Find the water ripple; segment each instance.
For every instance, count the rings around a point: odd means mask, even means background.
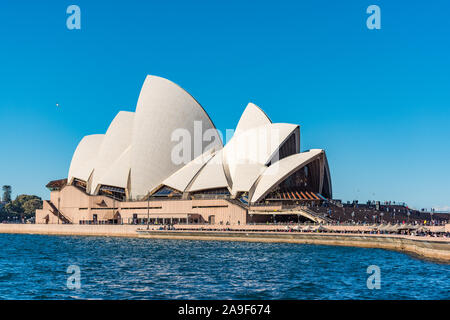
[[[401,253],[377,249],[289,244],[204,241],[158,240],[127,238],[85,237],[59,237],[53,236],[0,234],[0,299],[7,299],[450,299],[450,266],[417,259]],[[370,264],[381,267],[381,290],[369,290],[366,285],[367,277],[366,269]],[[66,271],[69,265],[79,265],[81,272],[81,288],[73,290],[66,287],[68,275]]]

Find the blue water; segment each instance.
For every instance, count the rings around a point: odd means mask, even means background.
[[[290,244],[198,241],[136,239],[132,238],[76,237],[0,234],[0,299],[7,299],[450,299],[450,265],[421,260],[401,253],[376,249]],[[381,271],[381,289],[368,290],[366,282],[368,277],[367,267],[371,265],[377,265]],[[76,265],[80,267],[81,289],[71,289],[67,288],[67,278],[71,275],[66,272],[69,265]]]

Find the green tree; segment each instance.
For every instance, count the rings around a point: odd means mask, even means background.
[[[2,187],[3,193],[3,202],[7,203],[11,202],[11,197],[12,189],[10,185],[5,185]]]
[[[42,200],[39,198],[32,198],[34,199],[30,199],[23,203],[22,207],[23,209],[23,213],[28,217],[30,217],[34,215],[36,210],[38,209],[42,209]]]
[[[5,208],[0,203],[0,222],[8,220],[7,219],[7,212]]]
[[[5,205],[4,209],[6,210],[6,217],[9,217],[9,220],[19,220],[31,218],[35,213],[36,209],[42,209],[42,201],[40,197],[33,195],[18,195],[15,200]],[[5,215],[3,213],[3,218]]]

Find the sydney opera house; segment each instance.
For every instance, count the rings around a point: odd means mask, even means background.
[[[186,224],[239,225],[255,222],[265,223],[277,219],[288,219],[293,216],[297,219],[317,221],[316,217],[307,208],[332,198],[332,188],[329,168],[325,152],[319,148],[300,152],[300,125],[284,123],[273,123],[259,107],[251,103],[244,110],[233,135],[224,146],[223,138],[202,106],[187,92],[172,82],[161,77],[148,76],[142,87],[135,112],[119,112],[111,123],[106,133],[85,136],[79,143],[73,155],[67,178],[49,182],[47,186],[51,191],[50,200],[44,201],[43,209],[36,211],[36,223],[47,224],[63,223],[82,224]]]

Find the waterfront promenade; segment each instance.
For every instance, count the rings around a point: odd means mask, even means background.
[[[151,226],[150,230],[146,230],[146,226],[138,225],[52,225],[27,224],[0,224],[0,233],[36,234],[49,235],[134,237],[161,239],[235,241],[260,242],[276,242],[359,247],[388,249],[407,253],[430,259],[438,260],[450,264],[450,238],[446,237],[421,236],[377,233],[373,232],[373,226],[364,225],[346,226],[326,226],[327,232],[285,230],[287,226],[279,225],[264,225],[228,226],[226,231],[221,226],[180,225],[174,230],[158,230],[158,226]],[[443,228],[449,233],[450,224]],[[429,227],[431,229],[443,227]]]

